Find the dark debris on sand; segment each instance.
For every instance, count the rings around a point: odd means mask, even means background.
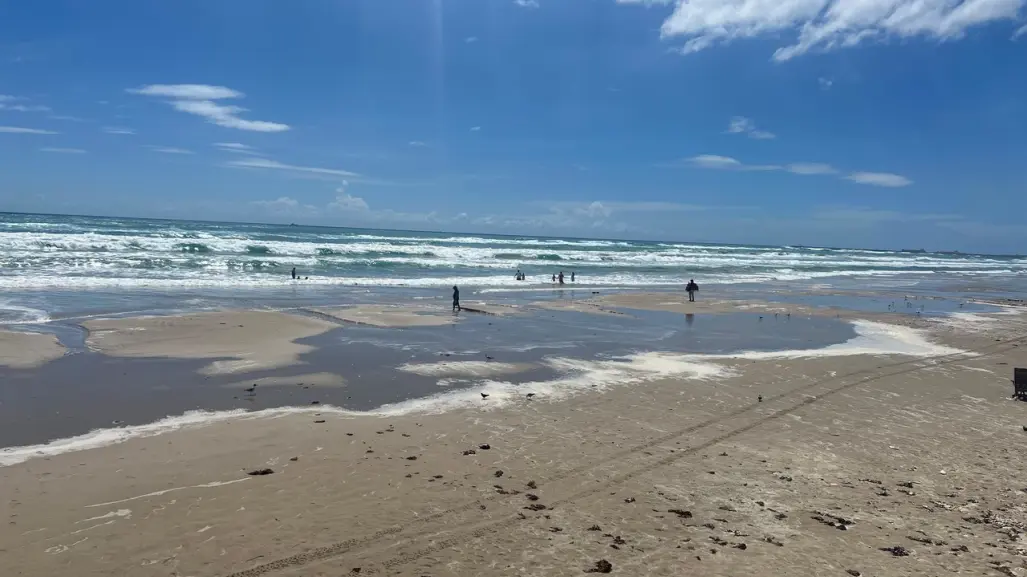
[[[585,570],[586,573],[608,573],[612,572],[612,564],[608,561],[604,559],[599,559],[601,560],[595,562],[593,566]]]
[[[910,554],[908,550],[901,546],[894,546],[892,547],[888,547],[882,548],[879,550],[891,553],[893,556],[900,557],[908,556]]]
[[[247,474],[251,476],[261,476],[270,475],[274,473],[273,469],[267,468],[259,469],[248,472]]]

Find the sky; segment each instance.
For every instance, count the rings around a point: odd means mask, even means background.
[[[559,236],[1027,253],[1027,0],[177,0],[173,2],[38,0],[0,5],[0,210]]]

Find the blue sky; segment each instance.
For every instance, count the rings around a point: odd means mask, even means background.
[[[1027,0],[330,0],[299,2],[268,0],[180,0],[173,2],[40,0],[6,3],[0,12],[0,210],[305,223],[462,231],[705,241],[1027,252],[1027,162]]]

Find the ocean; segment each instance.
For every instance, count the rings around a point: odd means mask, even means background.
[[[996,292],[1016,292],[1027,272],[1027,258],[1018,256],[804,247],[779,247],[447,233],[103,217],[0,213],[0,323],[16,323],[47,319],[57,310],[67,313],[98,308],[81,306],[83,301],[102,302],[101,310],[126,308],[127,294],[149,299],[196,300],[197,309],[212,303],[205,300],[236,296],[258,301],[264,296],[288,300],[299,288],[308,297],[319,289],[362,287],[372,292],[390,287],[442,290],[455,284],[480,292],[551,287],[552,274],[575,272],[578,286],[635,288],[679,287],[692,277],[705,287],[711,285],[906,286],[926,283],[977,286]],[[293,282],[289,275],[294,266],[304,280]],[[526,272],[527,281],[515,281],[515,270]]]

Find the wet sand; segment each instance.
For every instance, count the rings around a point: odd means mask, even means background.
[[[964,351],[925,357],[874,354],[815,358],[719,358],[717,373],[642,381],[556,400],[540,396],[491,405],[499,396],[441,414],[362,416],[321,406],[275,413],[276,417],[243,416],[89,450],[38,458],[0,468],[0,501],[6,522],[0,526],[0,562],[13,575],[386,575],[580,575],[599,566],[619,575],[866,575],[1023,574],[1027,557],[1027,494],[1021,471],[1027,404],[1009,400],[1011,368],[1023,362],[1027,323],[1023,315],[1005,315],[980,332],[918,318],[932,341]]]
[[[66,351],[55,336],[48,334],[0,330],[0,367],[6,367],[20,369],[32,368],[40,366],[64,355]]]

